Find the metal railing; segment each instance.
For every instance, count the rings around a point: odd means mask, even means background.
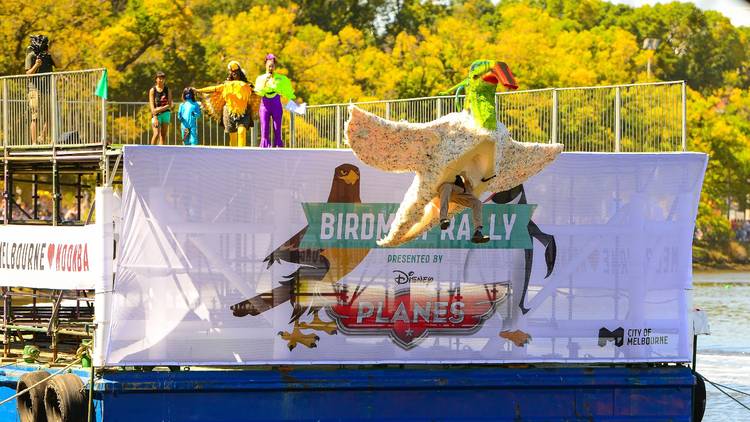
[[[498,119],[506,125],[515,139],[524,142],[559,142],[565,144],[567,151],[629,152],[686,150],[686,89],[684,81],[638,84],[532,90],[497,93],[496,98]],[[147,102],[107,102],[95,96],[94,92],[103,69],[75,72],[61,72],[41,75],[0,77],[1,135],[4,146],[60,145],[111,144],[149,144],[153,133],[150,111]],[[347,104],[310,105],[305,116],[285,113],[282,123],[285,146],[299,148],[344,148],[344,123],[348,117]],[[414,122],[426,122],[462,108],[463,97],[426,97],[410,99],[361,102],[355,104],[384,118]],[[229,146],[228,137],[219,123],[205,116],[198,121],[198,133],[201,145]],[[182,140],[175,106],[166,144],[181,145]],[[259,125],[257,121],[249,134],[249,145],[258,146]]]
[[[515,140],[525,142],[557,142],[565,144],[567,151],[615,152],[686,151],[686,101],[685,82],[672,82],[572,88],[557,88],[497,93],[496,100],[498,119],[507,126]],[[348,104],[309,106],[305,116],[291,116],[288,133],[289,145],[297,147],[343,147],[343,129]],[[463,97],[427,97],[415,99],[354,103],[362,108],[387,119],[426,122],[460,109],[463,104]]]
[[[105,141],[106,125],[106,101],[95,95],[97,85],[105,69],[89,70],[0,77],[0,111],[2,115],[0,122],[2,146],[8,147],[53,146],[75,146],[101,144]]]

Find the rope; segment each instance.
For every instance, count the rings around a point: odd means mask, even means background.
[[[730,398],[744,408],[749,411],[750,411],[750,407],[749,407],[722,389],[721,387],[724,387],[737,392],[750,396],[750,394],[718,384],[711,381],[704,377],[703,378],[704,380],[709,383],[713,386],[718,390]]]
[[[80,358],[78,358],[65,367],[61,369],[40,381],[8,398],[4,400],[0,401],[0,406],[8,402],[29,391],[39,385],[45,382],[55,376],[60,374],[79,362],[80,362]]]
[[[717,383],[712,382],[712,384],[714,384],[723,388],[742,394],[748,396],[750,396],[750,393],[745,392],[734,388],[730,387]],[[705,376],[704,379],[705,381]]]
[[[0,365],[0,368],[2,368],[18,364],[24,361],[20,360],[17,360],[12,362]]]

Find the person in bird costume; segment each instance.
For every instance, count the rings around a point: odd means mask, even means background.
[[[507,65],[502,62],[493,62],[486,60],[480,60],[472,63],[468,77],[447,91],[456,91],[456,96],[463,90],[466,94],[465,109],[471,113],[476,123],[486,129],[494,131],[497,127],[494,101],[495,87],[501,83],[509,89],[518,89],[515,79]],[[454,181],[442,184],[440,188],[440,226],[442,230],[448,229],[450,225],[447,215],[450,202],[472,209],[475,231],[471,239],[475,243],[485,243],[489,241],[489,236],[482,235],[482,202],[473,194],[472,182],[465,170],[456,175]],[[480,175],[479,179],[483,182],[488,181]],[[448,94],[444,91],[441,95]]]
[[[508,66],[501,62],[484,60],[473,63],[469,77],[457,86],[463,86],[466,91],[466,109],[461,112],[448,114],[434,121],[426,123],[413,123],[389,121],[352,105],[349,109],[350,117],[346,124],[346,140],[355,154],[362,162],[383,171],[416,173],[412,184],[404,196],[386,237],[376,242],[383,247],[396,247],[420,236],[434,226],[466,208],[466,204],[448,200],[448,213],[440,213],[440,192],[445,183],[454,183],[458,174],[471,183],[472,196],[479,197],[485,192],[501,192],[517,186],[552,162],[562,151],[562,144],[521,143],[513,140],[504,125],[496,123],[494,100],[495,90],[500,80],[512,87],[515,81],[504,72]]]
[[[496,192],[491,197],[494,203],[507,203],[513,200],[525,201],[522,183],[551,163],[562,152],[563,144],[546,144],[519,142],[512,139],[506,127],[496,119],[495,92],[499,83],[511,89],[517,89],[516,80],[505,62],[490,60],[477,60],[472,63],[466,78],[448,90],[458,95],[465,93],[464,110],[446,115],[432,122],[418,124],[389,121],[353,106],[349,106],[350,116],[345,128],[346,140],[357,157],[364,163],[381,170],[392,172],[414,172],[415,176],[401,203],[387,235],[377,243],[384,247],[396,247],[420,236],[437,224],[446,230],[450,223],[449,218],[469,206],[475,211],[475,227],[479,219],[476,215],[481,207],[477,198],[486,192]],[[554,238],[541,232],[534,223],[529,222],[529,234],[546,247],[547,276],[551,275],[556,253]],[[522,314],[529,312],[524,303],[530,275],[533,249],[526,253],[526,272],[519,305]],[[500,335],[521,347],[531,338],[525,332],[506,330]],[[460,187],[467,181],[471,184],[470,195]],[[484,236],[475,232],[473,239],[484,242]]]
[[[253,85],[249,82],[238,61],[230,61],[227,66],[228,72],[227,80],[222,84],[199,89],[196,92],[210,95],[204,96],[203,106],[209,116],[223,123],[226,133],[230,134],[230,146],[238,146],[243,147],[247,146],[247,129],[253,126],[253,121],[257,115],[260,98],[253,91]]]

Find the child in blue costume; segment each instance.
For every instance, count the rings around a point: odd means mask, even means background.
[[[195,100],[196,93],[194,89],[190,87],[183,89],[183,103],[180,105],[178,113],[178,120],[180,121],[183,135],[183,141],[185,145],[198,145],[199,143],[197,131],[197,121],[201,114],[201,110],[200,106]]]

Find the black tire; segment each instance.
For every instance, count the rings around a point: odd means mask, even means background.
[[[27,392],[22,394],[17,397],[17,410],[20,422],[47,422],[44,400],[45,389],[48,381],[45,381]],[[16,393],[26,389],[48,377],[50,374],[46,371],[35,371],[22,375],[19,379],[17,384]]]
[[[44,399],[44,403],[48,422],[84,422],[86,419],[86,402],[85,395],[83,391],[83,381],[77,376],[70,373],[66,373],[55,377],[48,382],[45,392]]]
[[[706,407],[706,401],[707,399],[705,382],[703,378],[700,374],[695,372],[696,382],[694,386],[693,403],[693,409],[692,422],[701,422],[703,418]]]

